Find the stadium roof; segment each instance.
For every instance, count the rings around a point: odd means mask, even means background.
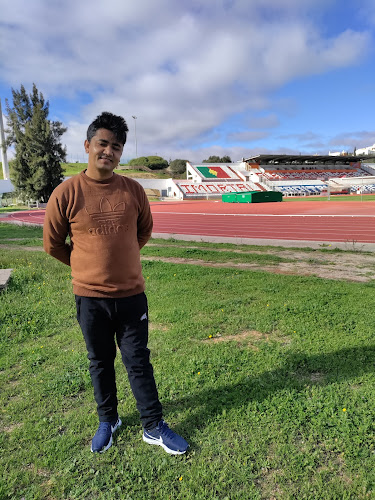
[[[344,156],[318,155],[272,155],[262,154],[250,157],[244,160],[246,163],[269,164],[312,164],[317,163],[322,164],[344,164],[355,163],[369,157],[365,156],[356,156],[352,155]]]

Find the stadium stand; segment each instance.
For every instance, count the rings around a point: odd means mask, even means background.
[[[358,185],[361,192],[375,192],[375,165],[367,164],[362,166],[361,162],[362,158],[355,156],[333,156],[271,155],[259,155],[245,160],[249,170],[258,175],[260,184],[271,190],[279,190],[286,196],[309,196],[318,195],[325,191],[334,194],[342,194],[350,192],[358,192]]]
[[[165,191],[168,197],[183,199],[221,198],[223,193],[242,193],[250,191],[280,191],[285,196],[315,196],[327,192],[333,193],[362,192],[375,192],[375,165],[371,164],[361,165],[361,158],[354,156],[334,156],[270,155],[259,155],[241,161],[237,163],[213,164],[202,164],[194,165],[187,161],[186,166],[186,180],[176,180],[170,179],[170,184]],[[163,196],[164,190],[160,190]]]
[[[271,170],[265,171],[263,175],[270,180],[308,179],[316,180],[319,179],[325,180],[329,178],[342,177],[357,177],[363,175],[371,175],[366,172],[360,169],[351,169],[343,170],[345,169],[333,170],[318,170],[314,169],[309,171],[305,170]]]
[[[248,172],[241,168],[241,164],[237,163],[225,164],[208,164],[194,165],[187,161],[187,177],[186,181],[176,180],[175,183],[184,199],[203,198],[220,198],[223,193],[257,191],[263,190],[262,186],[257,185],[251,180]]]

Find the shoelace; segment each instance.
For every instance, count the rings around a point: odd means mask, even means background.
[[[167,424],[163,421],[163,422],[159,430],[160,430],[160,434],[162,434],[166,436],[166,437],[173,438],[174,434],[174,432],[169,428]]]

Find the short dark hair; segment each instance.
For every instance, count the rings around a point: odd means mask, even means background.
[[[120,116],[115,115],[109,112],[102,112],[89,126],[87,132],[87,139],[89,143],[98,130],[103,128],[111,131],[116,137],[119,142],[124,145],[126,143],[128,128],[127,124],[124,118]]]

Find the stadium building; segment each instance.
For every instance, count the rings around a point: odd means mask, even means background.
[[[361,163],[362,158],[357,156],[279,155],[257,155],[243,160],[237,163],[204,164],[194,165],[188,162],[186,180],[170,180],[164,195],[180,199],[206,199],[220,198],[223,193],[257,191],[280,191],[285,196],[311,196],[324,194],[370,193],[375,192],[375,164],[367,163]]]
[[[366,156],[346,156],[290,155],[256,155],[236,163],[194,164],[187,162],[186,169],[186,179],[136,179],[144,188],[147,194],[153,196],[160,196],[167,199],[221,199],[223,194],[232,193],[243,193],[251,191],[280,191],[285,197],[298,196],[313,196],[325,194],[375,193],[375,163],[365,163]],[[12,187],[1,185],[10,181],[0,181],[0,189],[0,193],[13,191]]]

